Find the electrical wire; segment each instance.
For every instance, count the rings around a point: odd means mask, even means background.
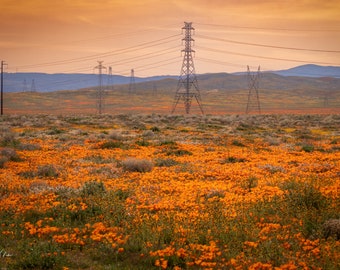
[[[209,51],[214,52],[223,53],[228,54],[241,56],[258,58],[265,59],[283,61],[293,62],[302,63],[306,63],[310,64],[311,63],[327,65],[338,65],[340,64],[326,62],[314,61],[310,61],[294,59],[279,58],[275,57],[271,57],[255,55],[240,53],[230,51],[226,51],[217,49],[214,49],[202,46],[195,46],[198,48]]]
[[[259,30],[264,31],[262,30],[275,31],[283,31],[302,32],[340,32],[340,29],[300,29],[282,28],[278,28],[262,27],[242,26],[235,25],[221,24],[212,24],[195,22],[195,24],[196,24],[204,26],[223,27],[230,28],[242,29],[255,30]]]
[[[181,35],[182,34],[177,34],[175,35],[174,35],[159,39],[152,41],[146,42],[133,46],[128,47],[126,48],[108,52],[82,57],[63,60],[58,61],[41,63],[38,64],[28,65],[19,66],[16,68],[21,69],[44,67],[51,66],[68,64],[78,62],[86,61],[96,59],[100,57],[106,57],[115,55],[128,52],[132,50],[132,51],[138,48],[139,47],[143,48],[147,48],[156,46],[164,44],[170,42],[164,40],[170,40]],[[161,42],[161,41],[165,41],[166,42]]]
[[[279,46],[264,44],[254,43],[244,42],[226,39],[218,38],[211,37],[203,35],[196,35],[196,37],[198,37],[209,40],[226,42],[229,43],[244,45],[261,47],[270,48],[281,49],[288,50],[307,51],[313,52],[332,53],[340,53],[340,51],[336,50],[329,50],[311,49],[301,48],[289,47]]]

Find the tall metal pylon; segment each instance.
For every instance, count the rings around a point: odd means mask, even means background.
[[[109,66],[108,71],[108,76],[107,85],[107,89],[112,90],[113,90],[113,81],[112,68],[113,67]]]
[[[3,96],[4,90],[4,86],[3,82],[4,80],[3,76],[4,72],[4,66],[8,64],[5,63],[5,61],[1,61],[1,67],[0,84],[0,89],[1,87],[0,91],[1,95],[0,93],[1,100],[0,107],[0,115],[3,115],[4,109],[3,111],[4,103],[4,94]]]
[[[97,61],[99,65],[94,68],[99,70],[99,85],[97,95],[97,99],[98,113],[101,114],[102,114],[104,105],[104,92],[102,80],[102,70],[107,68],[102,65],[103,61]]]
[[[24,79],[23,84],[23,90],[21,91],[25,92],[29,91],[27,89],[27,84],[26,79]]]
[[[30,92],[31,91],[32,92],[36,92],[35,79],[32,79],[31,88]]]
[[[176,107],[180,100],[184,101],[185,110],[186,114],[190,113],[191,104],[194,97],[198,104],[200,110],[203,115],[204,113],[203,108],[201,102],[201,98],[198,86],[193,59],[192,53],[196,53],[192,48],[192,43],[195,41],[192,37],[192,31],[196,30],[192,26],[192,22],[184,22],[184,26],[181,30],[185,30],[185,37],[181,40],[185,41],[185,49],[181,50],[184,52],[184,56],[180,75],[175,96],[174,102],[171,113],[175,113]]]
[[[129,86],[129,94],[134,94],[136,91],[135,79],[134,74],[134,69],[131,69],[130,83]]]
[[[259,97],[259,91],[258,93],[259,88],[260,74],[260,65],[256,73],[251,73],[250,70],[249,66],[247,66],[247,77],[249,90],[248,94],[248,98],[246,110],[246,114],[250,113],[251,111],[255,111],[259,113],[260,115],[261,111]]]

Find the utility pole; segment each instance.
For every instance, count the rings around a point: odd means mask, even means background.
[[[94,68],[99,70],[99,86],[97,96],[98,94],[98,113],[101,114],[102,114],[103,110],[103,101],[104,97],[102,81],[102,70],[107,68],[102,65],[103,61],[98,61],[98,63],[99,65]]]
[[[246,114],[248,114],[252,109],[256,110],[260,115],[261,111],[259,97],[258,88],[259,90],[260,70],[260,65],[257,70],[256,74],[251,74],[249,66],[247,66],[247,73],[248,85],[249,89],[247,105],[246,110]]]
[[[192,53],[196,52],[192,48],[192,43],[195,41],[192,37],[192,31],[195,30],[192,26],[192,22],[184,22],[185,26],[181,29],[185,31],[185,37],[181,40],[185,41],[185,49],[181,51],[184,52],[184,57],[182,65],[180,77],[178,83],[176,92],[174,102],[171,113],[175,112],[176,107],[180,100],[183,100],[186,114],[190,113],[191,104],[193,98],[195,98],[202,114],[204,114],[202,105],[201,104],[201,98],[198,86],[193,59]]]
[[[0,85],[1,91],[1,103],[0,105],[1,109],[0,110],[0,114],[3,115],[3,107],[4,103],[3,92],[3,74],[4,66],[8,64],[5,63],[5,61],[1,61],[1,81],[0,83],[1,87]]]

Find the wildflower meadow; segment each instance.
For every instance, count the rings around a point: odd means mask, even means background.
[[[21,115],[3,116],[0,120],[0,269],[216,269],[340,269],[340,242],[336,234],[325,235],[322,224],[331,219],[340,219],[340,114],[312,115],[212,115],[120,114],[119,115]]]

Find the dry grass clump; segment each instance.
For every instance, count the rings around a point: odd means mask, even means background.
[[[132,172],[148,172],[152,171],[153,167],[153,163],[150,161],[145,159],[129,158],[123,161],[122,162],[122,166],[125,171]]]

